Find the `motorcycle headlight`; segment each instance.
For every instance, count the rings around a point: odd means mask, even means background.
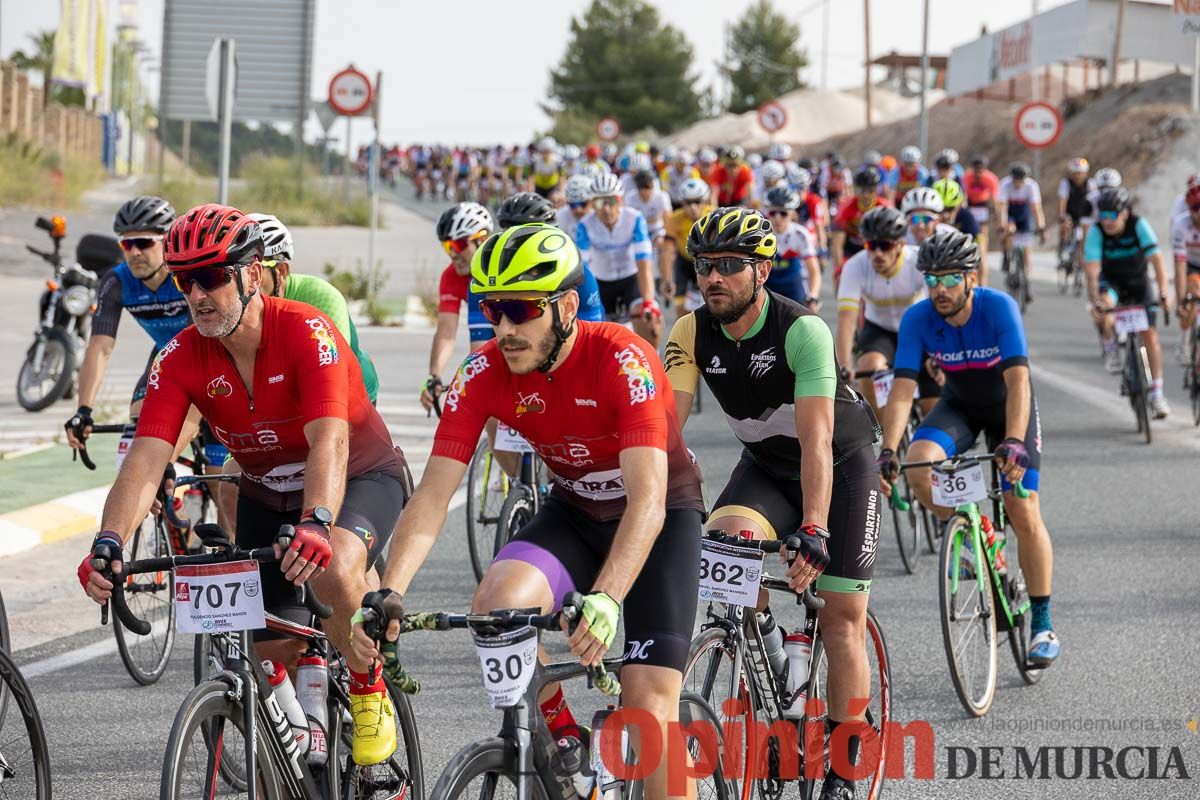
[[[87,312],[91,304],[91,293],[85,286],[72,286],[64,292],[61,301],[64,309],[72,316],[79,316]]]

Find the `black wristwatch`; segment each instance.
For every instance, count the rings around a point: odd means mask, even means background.
[[[327,531],[331,530],[333,523],[333,516],[328,508],[321,506],[316,506],[302,513],[301,521],[314,521],[326,528]]]

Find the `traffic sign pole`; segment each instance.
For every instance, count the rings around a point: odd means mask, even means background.
[[[220,136],[219,151],[218,193],[217,202],[221,205],[228,205],[228,199],[232,121],[233,111],[233,103],[235,39],[220,39],[218,94],[218,116]]]

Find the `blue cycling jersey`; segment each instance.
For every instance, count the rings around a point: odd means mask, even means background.
[[[946,379],[941,396],[961,406],[987,407],[1003,405],[1007,396],[1003,373],[1009,366],[1028,365],[1028,350],[1019,308],[1009,294],[983,287],[974,289],[972,315],[963,327],[952,326],[940,316],[929,298],[916,303],[905,312],[899,329],[897,353],[894,362],[895,375],[915,380],[923,366],[923,354],[927,353],[941,366]]]
[[[92,334],[116,337],[122,309],[127,310],[154,341],[155,349],[159,349],[191,323],[190,311],[186,300],[168,277],[153,292],[147,285],[133,275],[126,262],[122,262],[104,276],[98,289],[97,308],[93,315]]]
[[[585,321],[600,322],[605,321],[605,314],[596,280],[589,269],[585,267],[583,281],[577,289],[580,299],[578,318]],[[494,338],[494,330],[481,311],[479,304],[480,296],[468,289],[467,305],[468,309],[468,325],[470,341],[487,341]]]

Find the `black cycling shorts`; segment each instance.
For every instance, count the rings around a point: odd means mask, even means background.
[[[858,354],[873,352],[881,354],[889,365],[893,365],[898,345],[898,333],[884,328],[864,319],[862,327],[857,335],[855,349]],[[941,395],[941,387],[926,368],[919,369],[917,381],[919,396],[923,398],[935,398]]]
[[[694,263],[685,258],[677,253],[674,264],[674,296],[678,298],[686,296],[690,288],[698,288],[698,281]]]
[[[872,446],[863,446],[851,453],[844,462],[834,467],[832,492],[828,518],[830,563],[816,582],[816,589],[831,592],[869,592],[879,539],[883,498],[879,488],[879,475]],[[797,531],[803,521],[802,481],[795,479],[784,479],[773,476],[744,451],[707,522],[730,516],[743,516],[757,521],[771,539],[783,539]]]
[[[640,304],[642,296],[638,281],[637,273],[625,278],[611,281],[597,280],[601,303],[608,318],[612,321],[623,322],[629,318],[629,309],[636,304]]]
[[[369,472],[348,479],[342,506],[334,525],[355,533],[367,551],[366,569],[370,569],[386,547],[407,498],[405,484],[401,479],[381,472]],[[238,499],[236,544],[244,548],[266,547],[273,542],[282,525],[299,523],[302,510],[280,511],[261,504],[241,492]],[[279,564],[263,564],[261,570],[265,608],[272,613],[300,624],[310,624],[311,616],[304,606],[300,589],[285,579]],[[264,630],[255,632],[255,639],[282,638],[279,634]]]
[[[1148,275],[1144,274],[1132,277],[1120,276],[1105,273],[1102,268],[1098,283],[1098,290],[1108,293],[1116,306],[1138,305],[1145,306],[1150,327],[1157,327],[1157,308],[1158,298],[1154,296],[1153,286]]]
[[[927,440],[939,445],[948,457],[964,453],[974,445],[980,433],[984,433],[987,449],[994,450],[1006,436],[1005,407],[1003,403],[989,407],[968,408],[943,396],[923,420],[911,441]],[[1038,491],[1041,446],[1042,442],[1040,420],[1036,397],[1031,397],[1030,414],[1024,440],[1030,463],[1021,482],[1024,488],[1030,491]],[[1002,476],[1002,489],[1007,491],[1012,487]]]
[[[667,509],[663,527],[622,606],[625,640],[624,663],[667,667],[681,672],[686,664],[697,609],[702,514],[694,510]],[[566,594],[575,591],[588,594],[609,552],[620,521],[598,522],[552,496],[534,518],[501,549],[494,560],[514,560],[531,564],[547,578],[557,610]]]

